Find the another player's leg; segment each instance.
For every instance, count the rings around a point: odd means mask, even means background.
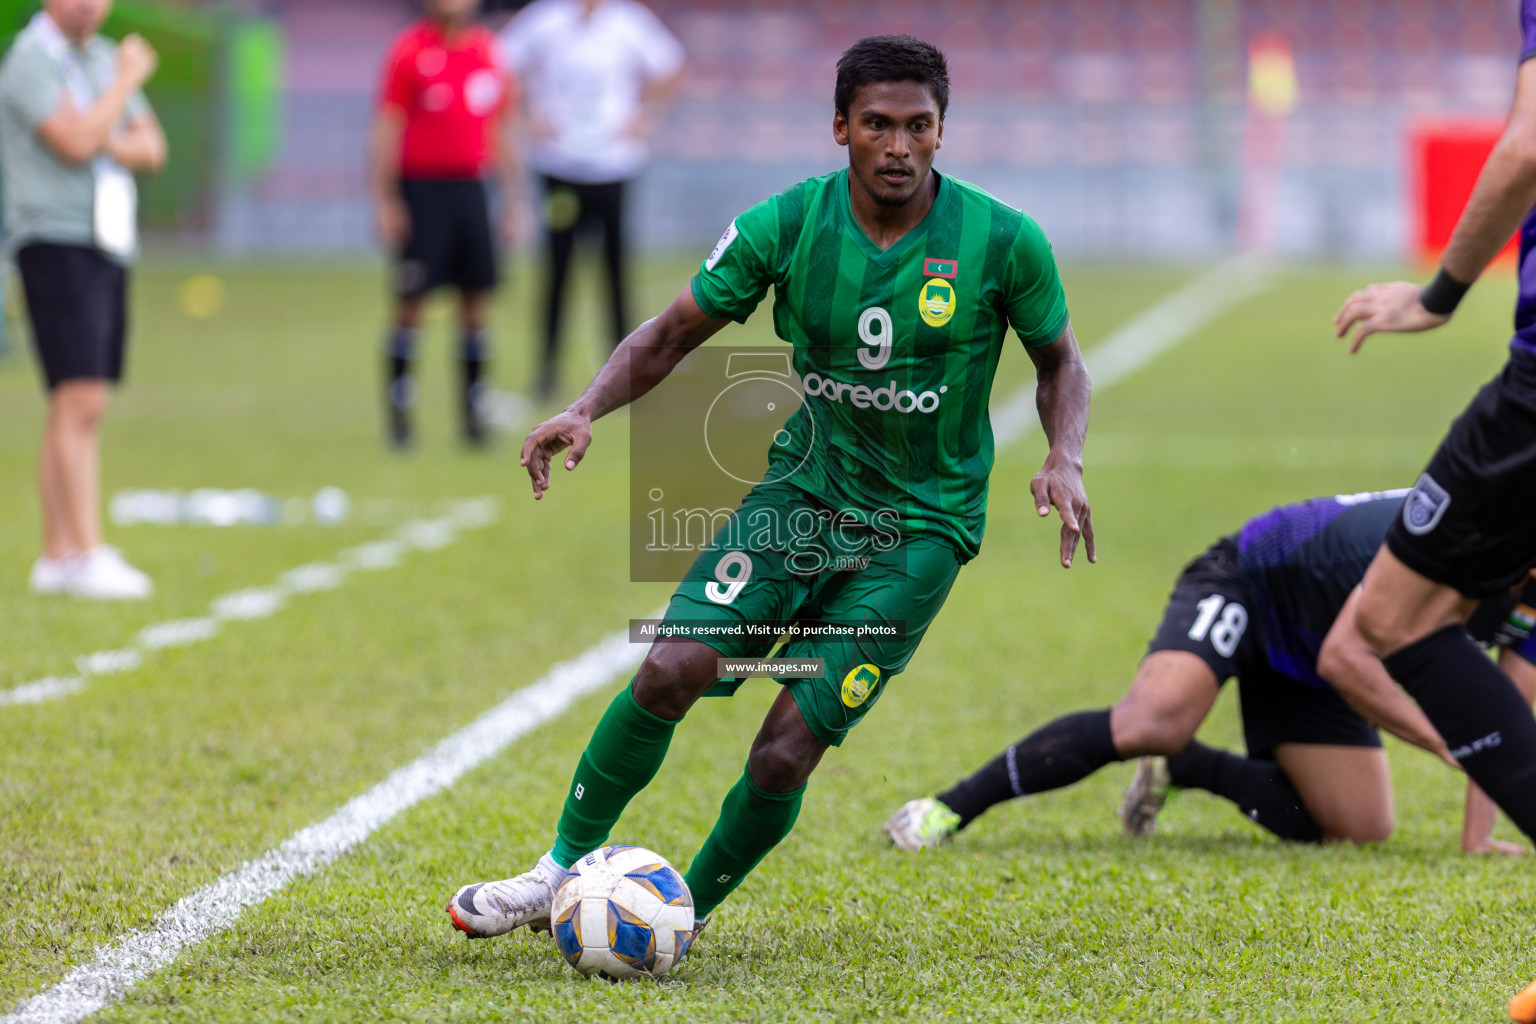
[[[461,437],[470,446],[483,446],[489,440],[484,420],[490,353],[488,334],[488,311],[498,283],[498,260],[487,192],[482,182],[463,182],[456,212],[459,218],[453,277],[460,290],[460,406]]]
[[[913,852],[946,840],[995,805],[1016,798],[1070,786],[1107,765],[1134,757],[1172,754],[1187,746],[1219,695],[1219,684],[1213,669],[1196,654],[1179,650],[1154,650],[1143,659],[1129,692],[1111,708],[1077,712],[1056,719],[1009,747],[982,768],[936,796],[908,802],[886,822],[885,830],[896,845]],[[1166,790],[1166,779],[1160,764],[1151,761],[1140,767],[1121,814],[1128,829],[1141,835],[1150,830]]]
[[[1527,836],[1536,837],[1536,721],[1511,680],[1469,638],[1462,626],[1473,604],[1456,590],[1425,577],[1402,562],[1392,550],[1384,546],[1365,575],[1357,625],[1395,680],[1418,702],[1471,779],[1479,785]]]
[[[407,179],[400,182],[400,195],[409,215],[409,232],[398,250],[393,271],[394,317],[385,344],[387,440],[395,448],[407,448],[412,440],[411,412],[417,396],[413,369],[424,300],[435,288],[444,283],[450,268],[454,235],[454,214],[449,196],[453,183]]]
[[[488,303],[494,293],[488,290],[464,291],[461,300],[460,340],[460,411],[462,436],[465,442],[473,446],[482,446],[489,440],[485,420],[489,382],[490,343],[486,325]]]
[[[1315,842],[1323,838],[1322,831],[1308,810],[1300,794],[1276,761],[1242,756],[1192,741],[1188,746],[1166,762],[1168,784],[1175,787],[1204,790],[1233,802],[1248,819],[1284,839],[1305,842]]]
[[[1389,773],[1379,733],[1332,690],[1305,685],[1276,672],[1265,662],[1247,665],[1238,682],[1247,757],[1193,743],[1168,762],[1172,785],[1205,790],[1234,803],[1245,818],[1288,841],[1315,842],[1324,840],[1383,841],[1392,829],[1393,812]]]
[[[696,916],[704,920],[791,830],[797,818],[807,782],[829,745],[812,733],[788,688],[779,693],[754,741],[745,771],[726,797],[715,826],[684,877],[695,900]]]
[[[407,448],[412,440],[411,411],[416,399],[416,388],[413,372],[423,297],[417,295],[398,298],[395,318],[386,340],[385,359],[387,434],[389,443],[396,448]]]
[[[547,266],[543,342],[536,380],[536,395],[542,401],[553,397],[558,377],[559,349],[563,318],[563,304],[575,242],[575,229],[582,216],[581,204],[574,186],[554,178],[544,177],[545,205],[544,217],[546,228]]]
[[[1394,803],[1387,754],[1382,748],[1303,743],[1285,743],[1274,749],[1275,759],[1297,791],[1306,809],[1317,825],[1324,841],[1346,841],[1362,844],[1384,842],[1391,834],[1394,824]]]
[[[83,378],[60,381],[51,393],[46,442],[51,448],[59,496],[63,499],[61,518],[72,554],[63,581],[63,588],[76,597],[100,600],[144,599],[152,593],[153,583],[146,574],[127,563],[116,549],[102,542],[99,493],[99,446],[100,424],[108,402],[110,387],[108,380]]]
[[[36,594],[62,593],[66,589],[69,558],[75,551],[66,519],[66,501],[63,486],[63,469],[56,455],[51,428],[46,428],[39,449],[38,477],[43,534],[42,551],[29,573],[29,588]]]
[[[1221,539],[1184,567],[1165,608],[1163,618],[1126,696],[1111,709],[1081,712],[1054,721],[1008,749],[975,774],[935,798],[909,802],[886,823],[886,832],[901,847],[916,851],[948,838],[990,807],[1016,797],[1071,785],[1113,761],[1175,753],[1189,742],[1215,702],[1221,684],[1235,672],[1235,659],[1244,634],[1246,593],[1238,572],[1236,539],[1229,537]],[[1150,833],[1166,794],[1167,780],[1161,760],[1140,763],[1119,815],[1133,834]],[[1233,607],[1243,614],[1230,622],[1216,618]]]
[[[625,218],[626,182],[618,181],[588,187],[586,194],[590,196],[594,211],[602,226],[604,258],[609,287],[609,308],[613,346],[618,345],[630,330],[627,311],[628,251]]]
[[[617,695],[601,719],[578,763],[559,823],[554,847],[529,871],[509,879],[466,886],[457,892],[446,908],[455,926],[473,939],[503,934],[522,926],[546,927],[554,891],[568,868],[580,857],[604,844],[627,803],[651,781],[664,759],[675,727],[695,701],[718,680],[715,664],[720,652],[697,641],[668,638],[655,643],[631,685]]]
[[[1536,837],[1536,722],[1509,679],[1469,641],[1462,627],[1473,599],[1502,595],[1521,582],[1536,560],[1536,532],[1530,529],[1530,511],[1536,500],[1536,359],[1517,346],[1499,375],[1482,388],[1452,426],[1388,530],[1383,547],[1366,573],[1356,623],[1392,676],[1418,702],[1465,770],[1528,836]]]

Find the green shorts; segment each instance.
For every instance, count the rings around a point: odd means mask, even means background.
[[[766,657],[781,636],[778,629],[745,636],[745,624],[809,622],[896,626],[896,635],[836,633],[790,639],[779,656],[792,659],[825,658],[825,674],[819,678],[783,679],[811,731],[824,742],[837,746],[879,699],[889,679],[905,667],[947,596],[960,568],[959,558],[950,544],[934,537],[875,536],[873,531],[828,526],[826,511],[793,484],[761,484],[746,496],[731,522],[698,557],[670,600],[665,621],[718,624],[729,633],[699,639],[729,658]],[[766,543],[774,534],[765,524],[794,522],[791,545]],[[708,695],[733,695],[743,679],[722,680]],[[821,531],[807,528],[812,519],[822,522]]]

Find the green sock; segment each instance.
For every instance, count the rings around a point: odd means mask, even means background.
[[[555,862],[566,869],[589,852],[604,845],[613,826],[630,800],[651,781],[663,762],[677,722],[663,719],[642,708],[632,695],[632,680],[610,705],[597,726],[577,766],[558,826],[552,855]]]
[[[774,846],[789,834],[797,818],[806,786],[787,793],[768,793],[756,786],[746,772],[726,796],[720,815],[710,835],[684,877],[694,898],[696,918],[704,918],[730,894]]]

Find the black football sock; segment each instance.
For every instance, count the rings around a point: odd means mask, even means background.
[[[1458,624],[1436,632],[1397,651],[1382,660],[1387,669],[1423,709],[1468,775],[1478,784],[1528,837],[1536,838],[1536,720],[1507,675],[1477,647]]]
[[[485,440],[484,426],[481,414],[484,388],[486,383],[483,379],[489,358],[489,347],[485,330],[466,330],[461,337],[462,413],[464,435],[469,441],[477,442]]]
[[[415,382],[410,373],[415,351],[417,332],[415,328],[396,326],[391,331],[386,348],[387,401],[389,412],[391,439],[399,445],[409,441],[410,430],[409,413],[415,399]]]
[[[1110,763],[1122,760],[1114,746],[1108,709],[1074,713],[1054,720],[1011,746],[978,771],[936,797],[961,817],[961,829],[993,805],[1024,795],[1070,786]]]
[[[1232,801],[1249,819],[1283,839],[1301,842],[1319,842],[1322,838],[1321,830],[1305,806],[1297,790],[1276,762],[1243,757],[1191,741],[1183,751],[1166,759],[1171,783],[1177,787],[1201,789]]]

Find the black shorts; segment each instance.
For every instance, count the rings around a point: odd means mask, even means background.
[[[402,179],[399,188],[410,217],[410,235],[399,255],[394,278],[395,293],[402,298],[418,298],[440,286],[454,286],[467,293],[493,290],[498,280],[498,266],[486,188],[480,180],[444,179]]]
[[[79,379],[118,381],[122,377],[127,331],[126,292],[127,270],[91,246],[49,243],[30,243],[17,252],[16,261],[21,277],[35,346],[49,391],[65,381]]]
[[[1238,569],[1238,549],[1235,535],[1219,540],[1185,567],[1176,582],[1165,609],[1164,616],[1149,646],[1148,653],[1165,650],[1185,651],[1197,655],[1211,668],[1220,684],[1239,673],[1240,666],[1253,657],[1263,658],[1262,648],[1249,638],[1248,592]]]
[[[1314,744],[1374,748],[1383,746],[1379,732],[1333,690],[1312,686],[1279,673],[1264,662],[1255,662],[1243,667],[1238,676],[1238,689],[1245,746],[1250,758],[1273,759],[1274,747],[1286,743]]]
[[[1279,743],[1297,743],[1381,747],[1379,733],[1332,690],[1310,686],[1275,671],[1269,664],[1256,624],[1251,628],[1250,599],[1239,569],[1237,539],[1231,535],[1220,540],[1186,566],[1176,583],[1148,651],[1179,650],[1197,655],[1212,669],[1219,685],[1237,677],[1245,743],[1251,757],[1269,758]]]
[[[1388,530],[1385,540],[1393,555],[1417,573],[1476,599],[1505,595],[1536,563],[1536,376],[1536,356],[1514,348],[1501,373],[1482,388],[1452,426]]]

